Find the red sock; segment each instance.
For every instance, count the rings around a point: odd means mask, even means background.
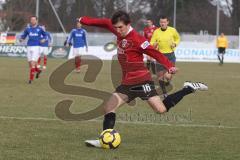
[[[44,55],[44,66],[46,66],[47,62],[47,57],[48,56]]]
[[[39,69],[36,65],[35,67],[35,72],[40,72],[40,67]]]
[[[38,61],[38,65],[40,65],[41,61],[41,57],[39,57]]]
[[[30,67],[32,68],[30,68],[30,72],[29,79],[32,81],[34,78],[35,68]]]
[[[80,69],[81,62],[81,58],[78,56],[79,57],[75,57],[75,63],[76,69]]]

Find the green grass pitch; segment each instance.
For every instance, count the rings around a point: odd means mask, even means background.
[[[0,160],[7,160],[19,159],[26,160],[38,160],[42,159],[61,160],[150,160],[232,160],[240,159],[240,98],[239,94],[240,84],[240,64],[225,64],[221,67],[216,63],[176,63],[180,69],[179,73],[175,76],[173,82],[175,91],[180,88],[185,80],[200,81],[205,82],[209,87],[209,91],[205,92],[199,92],[188,96],[169,112],[163,115],[155,114],[144,101],[138,100],[135,106],[131,106],[125,105],[118,110],[117,115],[117,120],[115,129],[121,133],[122,142],[119,148],[115,150],[106,150],[86,147],[83,140],[95,138],[100,134],[102,127],[102,117],[89,121],[64,121],[57,118],[55,114],[55,105],[63,99],[70,99],[75,101],[70,109],[73,113],[85,112],[94,108],[100,104],[102,100],[86,97],[62,94],[51,89],[48,82],[50,74],[66,60],[49,59],[47,70],[41,74],[40,79],[34,81],[31,85],[27,84],[28,74],[28,66],[25,58],[12,58],[0,57]],[[103,67],[95,82],[91,83],[84,82],[83,78],[86,71],[87,67],[83,66],[80,74],[73,72],[67,77],[65,83],[79,86],[83,85],[92,88],[105,91],[111,93],[114,89],[110,77],[110,61],[104,61]]]

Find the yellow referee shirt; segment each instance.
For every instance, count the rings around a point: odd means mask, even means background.
[[[176,29],[168,26],[166,30],[164,31],[161,30],[161,28],[156,29],[153,33],[150,43],[151,43],[151,45],[155,46],[155,44],[157,44],[157,48],[161,53],[165,54],[174,52],[174,51],[176,47],[179,43],[180,41],[180,37]]]
[[[225,36],[221,36],[217,38],[217,46],[218,48],[222,47],[223,48],[227,48],[228,46],[228,41],[226,37]]]

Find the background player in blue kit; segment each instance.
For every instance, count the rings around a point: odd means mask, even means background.
[[[38,66],[36,67],[40,68],[41,66],[41,58],[43,58],[43,67],[41,68],[46,69],[47,61],[47,57],[49,53],[49,47],[53,46],[52,45],[52,38],[49,32],[46,31],[46,26],[44,25],[40,26],[42,27],[46,34],[46,38],[44,43],[40,43],[40,55],[38,61]],[[44,39],[43,35],[42,37],[41,35],[42,39]]]
[[[29,64],[30,71],[29,74],[29,84],[31,84],[34,78],[35,73],[36,71],[36,78],[38,78],[41,71],[38,67],[37,69],[37,62],[40,54],[40,43],[44,43],[46,38],[46,34],[44,30],[38,25],[38,18],[35,16],[31,16],[30,19],[30,25],[27,26],[21,36],[20,41],[21,43],[28,35],[27,48],[27,57]],[[43,39],[40,37],[43,36]]]
[[[81,61],[81,57],[79,56],[86,54],[87,51],[88,53],[88,47],[86,35],[86,30],[82,29],[82,25],[78,20],[76,23],[76,28],[72,30],[68,38],[67,43],[67,47],[72,41],[73,49],[73,57],[75,57],[75,61],[76,71],[79,72],[80,70]]]

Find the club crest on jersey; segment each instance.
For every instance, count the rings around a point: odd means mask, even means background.
[[[126,41],[128,40],[124,39],[120,42],[119,46],[124,49],[131,47],[132,42],[130,41]]]
[[[142,43],[141,46],[142,49],[145,49],[151,44],[147,41],[146,41]]]

